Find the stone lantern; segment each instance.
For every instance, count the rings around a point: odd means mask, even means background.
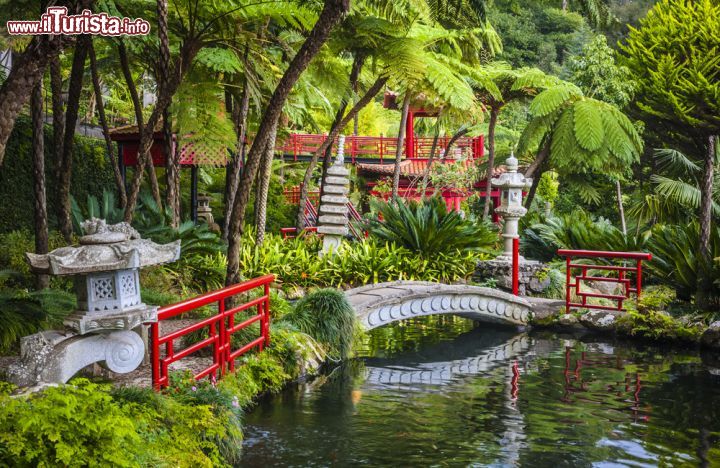
[[[209,225],[214,224],[214,219],[210,205],[210,201],[212,200],[212,197],[208,195],[201,195],[197,197],[197,218],[204,221]]]
[[[64,319],[65,330],[46,331],[25,337],[21,340],[21,363],[10,368],[9,375],[12,381],[21,386],[66,382],[79,370],[96,362],[103,362],[109,370],[119,373],[128,373],[139,366],[145,354],[145,342],[135,330],[145,323],[155,322],[157,318],[157,307],[143,304],[140,293],[139,268],[175,261],[180,256],[180,240],[162,246],[143,238],[127,223],[108,225],[102,220],[94,218],[83,223],[84,236],[79,239],[81,245],[59,248],[47,254],[26,254],[33,272],[61,276],[72,276],[79,309]]]
[[[504,219],[503,228],[504,248],[502,254],[495,259],[499,261],[512,262],[513,250],[513,240],[519,237],[518,227],[519,219],[525,215],[527,210],[522,203],[522,193],[524,189],[528,189],[532,184],[532,179],[527,178],[522,174],[518,172],[518,161],[512,154],[506,161],[507,171],[496,178],[491,179],[492,186],[497,187],[501,190],[501,202],[499,207],[495,211]],[[520,261],[525,261],[521,256]]]
[[[323,234],[323,244],[322,253],[324,254],[335,250],[339,247],[342,239],[349,234],[348,221],[348,201],[347,194],[349,190],[349,172],[344,166],[344,135],[340,135],[338,139],[338,151],[334,165],[328,168],[326,177],[324,181],[324,192],[320,203],[317,233]]]

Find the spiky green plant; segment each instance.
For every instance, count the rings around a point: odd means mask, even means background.
[[[284,319],[294,325],[300,331],[309,335],[322,344],[328,347],[330,354],[341,359],[345,359],[350,356],[354,336],[356,329],[356,319],[354,311],[341,291],[329,288],[319,290],[309,294],[298,301],[293,311],[286,315]]]
[[[376,208],[382,219],[372,219],[367,222],[367,228],[374,237],[406,248],[424,257],[430,257],[437,254],[489,250],[497,243],[498,237],[490,225],[464,218],[456,211],[448,211],[445,202],[439,196],[420,202],[399,200],[395,203],[377,202]]]

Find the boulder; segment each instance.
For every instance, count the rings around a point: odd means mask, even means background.
[[[701,345],[712,348],[720,348],[720,321],[716,321],[711,323],[707,329],[703,333],[701,337]]]
[[[616,312],[597,310],[592,310],[582,315],[579,319],[580,323],[590,329],[601,331],[613,331],[616,327],[618,319],[620,315]]]
[[[578,324],[579,320],[577,316],[572,314],[563,314],[558,318],[558,322],[560,325],[567,326],[573,326]]]

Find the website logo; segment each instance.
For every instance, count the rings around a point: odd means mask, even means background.
[[[6,23],[9,35],[38,35],[42,34],[65,35],[71,35],[86,34],[106,36],[137,35],[147,35],[150,31],[150,23],[142,18],[132,19],[125,17],[121,18],[102,13],[95,14],[86,9],[77,15],[68,15],[67,7],[49,7],[46,13],[42,14],[39,21],[10,21]]]

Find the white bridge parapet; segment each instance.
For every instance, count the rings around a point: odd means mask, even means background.
[[[367,285],[346,291],[346,297],[354,309],[361,324],[368,330],[394,322],[420,316],[442,314],[452,314],[479,321],[517,325],[526,325],[531,318],[532,306],[526,299],[497,290],[483,287],[464,285],[449,285],[440,283],[413,281],[397,281]]]

